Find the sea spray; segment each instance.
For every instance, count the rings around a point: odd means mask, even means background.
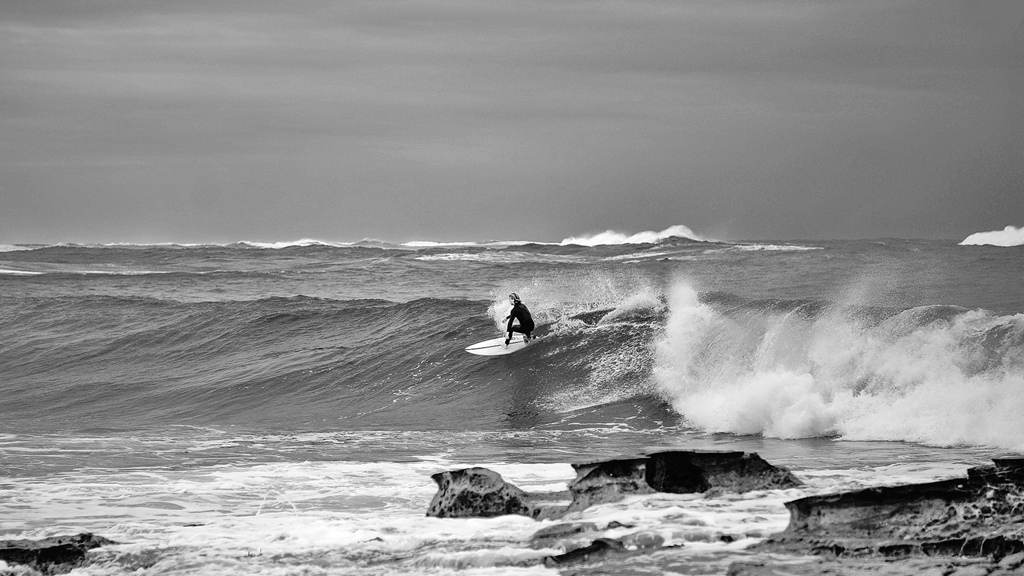
[[[658,344],[654,373],[660,390],[691,426],[707,431],[789,438],[836,436],[851,440],[897,440],[939,445],[983,444],[1010,449],[1024,449],[1024,331],[1024,315],[1000,316],[983,311],[944,306],[914,307],[877,321],[877,311],[829,306],[819,311],[737,308],[727,312],[701,301],[693,287],[681,282],[670,290],[665,331]]]

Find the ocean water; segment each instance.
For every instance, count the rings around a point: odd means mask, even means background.
[[[952,241],[700,242],[670,235],[628,238],[613,235],[555,244],[509,242],[336,244],[313,241],[219,245],[0,246],[0,539],[36,538],[88,531],[116,540],[73,573],[96,575],[147,574],[558,574],[537,562],[574,543],[531,544],[531,534],[552,523],[523,518],[439,519],[426,517],[435,472],[474,465],[490,467],[526,490],[561,490],[574,476],[570,463],[667,448],[745,450],[791,470],[807,483],[803,488],[733,495],[652,495],[586,509],[565,520],[595,523],[602,535],[634,542],[639,535],[658,535],[666,547],[648,554],[606,558],[585,568],[591,574],[723,574],[730,562],[757,556],[746,548],[787,525],[786,500],[835,490],[952,477],[996,457],[1024,452],[1024,247],[962,246]],[[498,336],[511,291],[519,292],[538,320],[540,338],[521,353],[484,359],[462,351],[469,344]],[[0,563],[0,572],[27,573]]]

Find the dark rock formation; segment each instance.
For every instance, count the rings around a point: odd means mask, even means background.
[[[568,486],[574,500],[569,510],[577,510],[596,504],[617,501],[628,495],[657,492],[678,493],[697,493],[715,490],[738,493],[761,489],[778,489],[798,486],[803,483],[788,471],[771,465],[754,453],[732,452],[664,451],[637,458],[618,459],[599,462],[573,465],[577,472],[577,478]]]
[[[597,504],[617,501],[631,494],[645,494],[655,492],[646,482],[646,474],[647,458],[620,459],[573,465],[578,477],[569,484],[569,490],[572,495],[572,503],[568,510],[578,510]]]
[[[788,528],[751,550],[804,555],[809,553],[822,556],[820,561],[799,568],[762,563],[738,563],[730,569],[730,574],[747,576],[777,574],[901,574],[916,573],[957,574],[1024,574],[1024,459],[995,459],[994,465],[969,469],[967,478],[899,486],[872,488],[851,492],[803,498],[787,503],[791,516]],[[856,561],[857,570],[853,572],[848,563]]]
[[[1007,561],[1010,557],[996,563],[981,559],[969,558],[929,558],[911,558],[895,561],[891,559],[839,559],[828,561],[821,559],[801,564],[777,564],[762,562],[737,562],[730,566],[725,576],[931,576],[1020,576],[1024,571],[1022,565]]]
[[[715,490],[739,492],[761,489],[787,488],[800,485],[800,481],[788,471],[771,465],[755,454],[732,452],[668,451],[638,457],[617,459],[573,465],[578,477],[570,484],[568,493],[528,493],[504,481],[499,474],[483,468],[473,468],[440,473],[432,476],[439,487],[426,515],[441,517],[493,516],[505,514],[519,514],[539,519],[559,517],[566,512],[580,510],[596,504],[618,501],[628,495],[658,492],[687,493]],[[567,506],[558,506],[557,500],[571,500]]]
[[[968,556],[990,556],[996,559],[1024,551],[1024,459],[1004,459],[995,461],[995,466],[971,468],[966,479],[956,479],[911,485],[873,488],[852,492],[804,498],[787,503],[792,518],[786,530],[768,540],[764,546],[779,550],[794,550],[833,555],[879,555],[887,557],[917,555]]]
[[[958,557],[950,558],[913,557],[901,559],[859,558],[819,559],[802,563],[781,563],[750,561],[732,563],[725,576],[937,576],[1020,576],[1024,571],[1024,558],[1007,557],[997,563],[988,559]]]
[[[661,492],[680,493],[705,492],[716,489],[732,493],[739,493],[756,490],[789,488],[802,485],[801,481],[788,471],[770,464],[755,453],[732,452],[668,451],[649,455],[646,470],[646,481],[654,489]]]
[[[600,538],[595,540],[588,546],[578,548],[560,555],[544,557],[544,564],[549,567],[555,567],[566,564],[573,563],[583,563],[597,560],[611,553],[620,552],[625,552],[626,548],[621,541],[610,538]]]
[[[466,469],[444,472],[432,475],[439,488],[428,509],[427,515],[438,517],[490,517],[509,514],[518,514],[540,519],[557,516],[563,512],[564,506],[556,502],[561,497],[568,501],[568,493],[530,494],[505,481],[499,474],[485,468],[475,467]]]
[[[57,574],[69,571],[83,562],[87,551],[102,546],[116,544],[112,541],[86,532],[78,535],[57,537],[38,540],[16,540],[0,541],[0,560],[12,564],[27,565],[44,574]]]
[[[552,547],[556,545],[563,544],[567,540],[580,538],[586,535],[599,531],[598,525],[590,522],[581,522],[579,523],[571,523],[557,524],[543,528],[535,533],[531,538],[530,546],[536,549]]]

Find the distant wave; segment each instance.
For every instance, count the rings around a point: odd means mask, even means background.
[[[295,247],[326,246],[324,247],[349,247],[353,245],[352,243],[331,242],[314,239],[306,238],[294,241],[267,242],[245,241],[238,242],[238,244],[255,248],[272,249],[279,249]]]
[[[999,230],[975,233],[970,235],[961,242],[960,245],[990,245],[1007,247],[1024,245],[1024,227],[1016,228],[1012,226],[1006,226],[1003,230]]]
[[[413,248],[453,247],[463,247],[478,246],[478,243],[469,241],[446,242],[428,241],[410,241],[401,245],[408,247]]]
[[[270,241],[242,240],[228,243],[206,242],[191,243],[185,242],[160,242],[64,243],[29,245],[0,245],[0,252],[54,248],[201,248],[205,247],[269,249],[274,250],[298,247],[331,247],[335,248],[370,247],[391,249],[472,248],[499,248],[532,245],[544,245],[561,246],[576,245],[592,247],[597,246],[654,243],[673,238],[681,238],[699,241],[708,241],[685,226],[676,225],[659,232],[647,231],[632,234],[622,233],[610,230],[593,235],[573,236],[558,242],[531,240],[456,240],[452,241],[414,240],[399,243],[370,238],[366,238],[357,242],[344,242],[305,238],[296,240]]]
[[[165,274],[173,274],[178,272],[167,270],[147,270],[75,270],[53,271],[49,273],[88,275],[132,276],[156,275]],[[193,272],[193,274],[201,274],[204,272]]]
[[[816,246],[793,245],[785,244],[738,244],[729,248],[738,251],[805,251],[820,250],[824,247]]]
[[[538,254],[519,251],[497,250],[479,252],[461,252],[434,254],[426,254],[418,256],[414,259],[422,261],[478,262],[498,264],[510,264],[526,262],[568,263],[586,261],[580,257],[568,255],[544,254]]]
[[[12,245],[0,244],[0,253],[5,252],[23,251],[36,249],[39,246],[21,245]]]
[[[630,235],[610,230],[590,236],[571,237],[563,240],[560,245],[577,245],[588,246],[634,244],[653,243],[672,238],[684,238],[697,241],[706,240],[684,225],[676,225],[659,232],[645,231]]]

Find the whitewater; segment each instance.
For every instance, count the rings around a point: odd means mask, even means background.
[[[749,451],[793,471],[807,486],[739,495],[647,495],[578,512],[576,519],[605,526],[610,536],[637,530],[656,531],[671,548],[627,561],[635,574],[724,574],[729,562],[757,555],[747,548],[787,525],[786,500],[835,490],[952,477],[996,457],[1024,453],[1024,247],[1008,242],[909,240],[717,242],[679,226],[661,232],[567,237],[564,241],[358,242],[293,241],[220,244],[6,245],[0,254],[0,540],[92,532],[119,542],[97,551],[75,574],[558,574],[537,561],[560,550],[531,547],[530,536],[549,523],[511,516],[487,519],[427,519],[435,471],[485,465],[526,490],[561,490],[575,476],[569,463],[669,448]],[[517,292],[533,312],[542,337],[521,353],[481,359],[462,349],[500,334],[509,292]],[[588,573],[622,574],[627,566],[612,558],[588,567]],[[32,573],[0,563],[0,573]]]

